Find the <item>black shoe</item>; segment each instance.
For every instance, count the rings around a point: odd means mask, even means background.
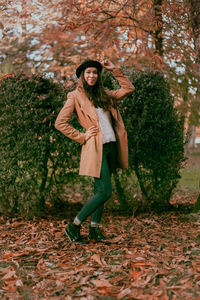
[[[102,242],[107,240],[105,236],[103,235],[100,228],[98,227],[92,227],[90,226],[89,238],[92,240],[101,241],[102,241]]]
[[[71,242],[75,242],[81,244],[86,244],[83,240],[81,235],[80,234],[80,227],[82,226],[78,226],[73,223],[70,223],[65,229],[65,233],[68,237]]]

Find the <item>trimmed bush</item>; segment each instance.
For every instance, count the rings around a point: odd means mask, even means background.
[[[67,185],[71,185],[74,189],[77,179],[81,146],[67,138],[54,127],[55,120],[64,102],[69,91],[61,85],[41,77],[27,77],[20,75],[15,77],[5,78],[0,82],[0,142],[1,159],[0,164],[0,212],[7,214],[19,213],[29,216],[37,215],[44,210],[47,201],[55,207],[62,202],[62,195]],[[120,108],[128,134],[130,170],[116,173],[114,179],[121,206],[127,209],[126,196],[126,189],[122,187],[124,182],[131,178],[130,173],[135,171],[142,193],[143,201],[137,203],[138,211],[146,211],[150,210],[159,211],[168,209],[171,196],[180,176],[180,169],[184,159],[183,136],[183,120],[174,107],[174,102],[168,85],[162,74],[148,71],[144,72],[127,71],[128,75],[135,86],[135,90],[133,94],[122,100]],[[109,88],[118,88],[117,84],[110,72],[103,72],[104,84]],[[74,116],[71,122],[77,129],[82,130]],[[81,181],[87,184],[90,180],[82,177]],[[133,195],[129,196],[133,200]]]
[[[0,125],[1,129],[0,134],[0,150],[1,154],[0,171],[0,211],[9,214],[16,212],[28,215],[34,215],[40,213],[44,208],[45,204],[45,200],[59,201],[59,196],[65,183],[70,179],[77,175],[77,170],[79,163],[79,156],[80,148],[78,144],[72,142],[56,130],[54,126],[55,120],[66,98],[67,90],[62,86],[47,79],[39,77],[28,78],[21,75],[4,79],[0,83]],[[71,121],[75,126],[79,126],[75,118]]]
[[[128,180],[131,171],[135,172],[142,194],[142,201],[138,202],[134,200],[134,204],[138,207],[134,209],[136,213],[143,212],[152,210],[158,212],[171,208],[170,199],[180,177],[180,171],[184,158],[184,118],[180,116],[174,105],[174,100],[171,94],[169,85],[161,73],[148,70],[139,72],[130,69],[125,71],[135,87],[134,93],[121,101],[120,110],[128,133],[129,153],[129,170],[120,172],[121,185]],[[110,73],[105,73],[104,82],[108,88],[118,88],[118,85]],[[124,200],[124,191],[121,196]]]
[[[144,211],[148,210],[161,211],[168,209],[170,206],[170,199],[180,177],[180,171],[184,158],[184,119],[178,113],[174,106],[174,100],[170,93],[170,88],[162,73],[147,71],[145,72],[131,72],[130,76],[135,88],[135,90],[132,96],[124,99],[121,109],[123,113],[126,127],[127,128],[130,154],[129,156],[130,168],[135,171],[143,196],[143,200],[139,209]]]

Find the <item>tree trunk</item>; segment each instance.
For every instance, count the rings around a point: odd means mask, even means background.
[[[195,143],[196,133],[196,126],[192,125],[190,125],[188,131],[189,140],[188,145],[188,149],[191,150],[189,149],[194,149],[196,145]]]
[[[196,62],[197,70],[196,68],[197,76],[199,78],[198,82],[197,91],[197,95],[199,103],[200,103],[200,5],[199,0],[190,0],[190,14],[192,27],[194,40],[196,56]],[[200,210],[200,204],[199,206],[200,198],[200,193],[197,200],[196,209],[196,210]]]
[[[191,22],[193,34],[194,41],[195,47],[196,57],[197,69],[198,75],[200,78],[200,5],[199,0],[190,0],[191,8]]]
[[[162,58],[163,54],[163,38],[162,33],[163,27],[162,10],[162,1],[164,0],[154,0],[153,2],[155,17],[157,28],[154,33],[155,43],[156,51]]]
[[[196,201],[193,211],[195,213],[199,211],[200,209],[200,193],[197,199],[197,203]]]

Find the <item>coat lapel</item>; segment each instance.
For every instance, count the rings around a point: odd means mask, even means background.
[[[87,97],[84,92],[80,89],[77,90],[78,96],[77,94],[78,98],[77,96],[80,106],[81,110],[91,118],[95,120],[97,120],[97,115],[96,110],[93,104],[92,103]]]

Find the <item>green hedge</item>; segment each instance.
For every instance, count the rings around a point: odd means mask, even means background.
[[[54,126],[55,120],[64,102],[69,91],[61,85],[40,77],[27,77],[19,75],[17,76],[3,79],[0,83],[0,124],[1,128],[0,135],[0,149],[1,153],[0,172],[0,212],[7,214],[18,213],[30,216],[40,213],[45,207],[45,201],[50,201],[54,207],[58,203],[67,183],[73,187],[77,180],[81,145],[72,141],[56,130]],[[141,72],[129,71],[128,74],[135,86],[134,94],[122,100],[120,108],[128,133],[130,167],[128,171],[118,172],[115,176],[115,181],[119,197],[125,199],[126,195],[126,188],[122,185],[129,180],[131,172],[135,172],[143,195],[143,200],[140,204],[140,210],[165,210],[169,205],[170,198],[180,176],[179,172],[184,159],[183,138],[183,120],[176,111],[169,87],[162,74],[151,72]],[[109,72],[104,72],[104,84],[111,89],[119,87]],[[71,123],[77,128],[82,130],[74,116]],[[81,176],[81,181],[85,180]]]
[[[142,210],[164,211],[170,207],[170,200],[173,191],[180,177],[180,171],[184,158],[184,119],[174,107],[174,100],[170,93],[170,88],[167,82],[164,78],[163,73],[146,71],[144,72],[131,72],[130,76],[135,88],[134,94],[130,97],[124,100],[121,108],[124,115],[125,125],[127,129],[130,153],[129,158],[130,166],[135,172],[143,195]]]
[[[4,79],[0,83],[0,109],[1,113],[0,118],[0,150],[1,154],[0,171],[0,211],[9,214],[16,212],[28,215],[34,215],[39,213],[44,209],[45,203],[45,199],[50,201],[58,196],[60,190],[67,181],[77,175],[78,162],[80,147],[55,130],[54,124],[56,117],[66,98],[67,91],[60,85],[52,82],[51,80],[39,77],[34,77],[28,78],[21,75]],[[74,118],[75,127],[77,122]]]

